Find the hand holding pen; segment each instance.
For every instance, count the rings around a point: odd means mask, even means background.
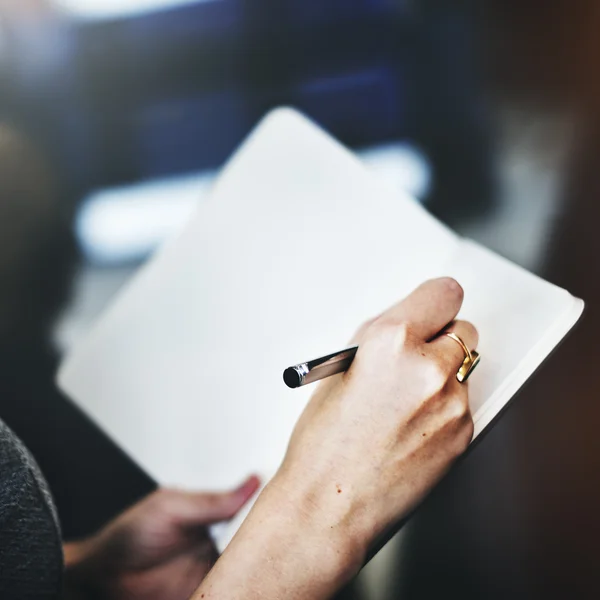
[[[330,598],[345,584],[430,491],[470,443],[474,429],[468,402],[468,386],[459,383],[455,375],[465,361],[464,348],[453,338],[438,334],[452,322],[450,332],[462,339],[469,349],[477,346],[477,331],[468,322],[454,321],[462,304],[462,288],[452,279],[429,281],[400,303],[360,330],[355,340],[358,347],[349,378],[335,377],[318,387],[295,427],[282,466],[261,495],[243,525],[194,598],[259,598]]]

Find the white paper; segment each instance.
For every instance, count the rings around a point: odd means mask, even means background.
[[[497,413],[578,318],[582,307],[567,292],[540,280],[474,244],[463,241],[427,213],[415,200],[379,185],[354,156],[297,113],[282,108],[268,116],[224,170],[208,202],[200,207],[181,236],[162,250],[117,299],[85,341],[68,357],[59,374],[60,387],[103,427],[145,469],[161,483],[202,489],[231,487],[253,472],[275,472],[283,456],[291,431],[313,389],[288,390],[281,379],[284,368],[343,347],[360,324],[393,304],[424,280],[439,275],[454,275],[466,290],[464,313],[480,330],[482,363],[470,381],[473,411],[480,418],[477,433]]]

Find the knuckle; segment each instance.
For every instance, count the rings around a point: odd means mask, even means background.
[[[422,377],[429,396],[434,396],[440,394],[445,388],[448,382],[448,373],[441,362],[437,360],[427,359],[422,368]]]
[[[365,336],[367,342],[374,342],[392,351],[399,352],[403,351],[408,345],[410,338],[410,329],[407,323],[403,322],[395,322],[383,319],[379,319],[370,325]]]
[[[360,341],[365,338],[365,337],[372,327],[375,322],[377,321],[378,317],[373,318],[368,320],[363,323],[358,329],[353,337],[353,340]]]
[[[410,327],[407,322],[402,321],[394,324],[390,327],[392,328],[391,335],[393,335],[393,345],[396,350],[402,350],[408,346],[409,341],[411,337]]]
[[[455,396],[446,403],[446,419],[448,423],[456,424],[462,427],[470,418],[470,413],[468,404],[465,399]]]
[[[368,325],[365,324],[362,337],[362,347],[366,349],[376,344],[379,344],[382,337],[383,329],[381,322],[376,321]]]
[[[384,320],[382,319],[374,319],[376,320],[366,322],[363,326],[365,337],[369,340],[379,337],[383,328]]]

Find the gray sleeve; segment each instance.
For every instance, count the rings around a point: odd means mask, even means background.
[[[29,453],[7,426],[0,422],[0,598],[25,600],[57,598],[61,583],[63,564],[61,535],[51,496],[39,470]]]

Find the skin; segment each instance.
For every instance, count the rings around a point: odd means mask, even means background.
[[[88,599],[135,600],[188,600],[217,560],[218,554],[208,531],[208,525],[231,519],[256,492],[260,484],[256,477],[252,477],[236,490],[221,494],[192,493],[175,490],[160,490],[125,512],[91,539],[64,545],[66,569],[66,586],[65,595],[68,600]]]
[[[258,483],[253,478],[237,491],[206,503],[202,496],[163,491],[126,513],[93,539],[67,549],[67,579],[82,596],[135,600],[187,598],[202,581],[192,599],[328,599],[359,572],[370,546],[384,530],[411,513],[469,445],[474,431],[468,404],[468,387],[456,381],[456,373],[465,358],[460,345],[440,333],[453,330],[473,350],[478,342],[477,332],[471,324],[454,320],[462,306],[463,290],[455,280],[445,278],[425,282],[413,294],[361,328],[353,341],[361,346],[349,372],[326,380],[317,389],[297,425],[282,466],[260,497],[228,548],[211,570],[216,556],[205,525],[232,517],[254,492]]]
[[[465,356],[457,343],[446,336],[435,337],[455,319],[463,301],[463,290],[454,280],[445,278],[427,282],[406,299],[360,329],[354,341],[361,345],[350,371],[324,382],[315,393],[296,428],[281,469],[263,493],[231,544],[195,594],[194,600],[218,598],[250,600],[328,598],[359,571],[369,547],[382,531],[410,513],[466,449],[473,436],[473,424],[469,409],[467,387],[456,380],[456,373]],[[450,327],[473,349],[477,343],[477,334],[472,324],[457,322]]]

